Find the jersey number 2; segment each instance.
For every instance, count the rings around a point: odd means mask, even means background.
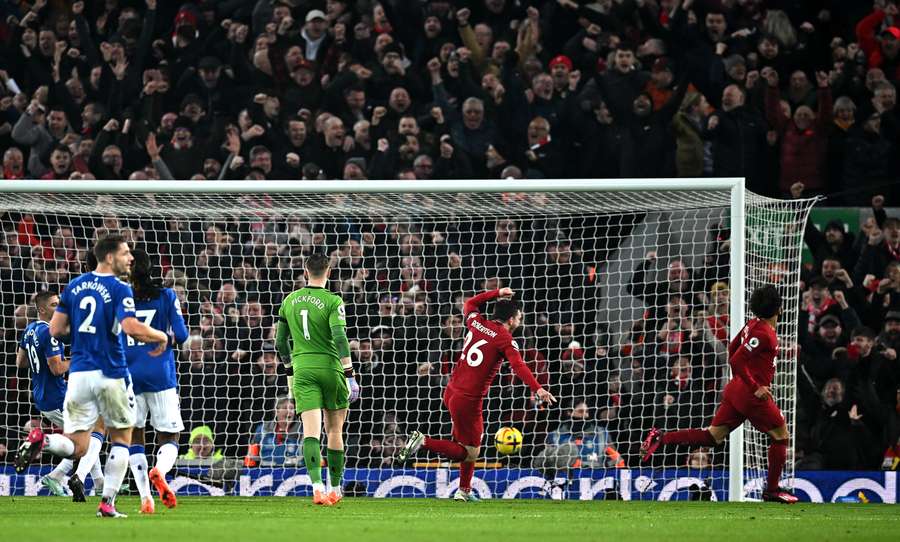
[[[467,333],[463,347],[462,353],[460,357],[460,361],[465,361],[469,366],[474,367],[480,366],[484,359],[484,354],[480,349],[489,341],[482,339],[470,344],[473,338],[473,334],[471,331]]]
[[[89,310],[87,317],[83,320],[78,328],[78,332],[93,334],[96,334],[96,328],[92,324],[96,309],[96,300],[92,297],[84,297],[79,304],[79,309],[84,310]]]

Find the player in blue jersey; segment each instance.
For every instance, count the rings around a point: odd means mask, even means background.
[[[63,406],[66,389],[65,375],[69,368],[69,361],[64,358],[64,347],[63,342],[50,336],[49,321],[59,303],[59,296],[52,292],[43,291],[36,294],[33,299],[39,319],[27,326],[19,343],[17,354],[17,368],[30,367],[32,396],[36,407],[51,424],[61,429],[64,425],[63,416]],[[77,476],[70,476],[74,463],[72,459],[65,458],[50,474],[41,478],[41,482],[53,495],[64,496],[63,483],[68,484],[75,502],[85,502],[84,485]],[[90,472],[94,482],[94,487],[100,491],[104,483],[102,469],[98,461],[99,449],[102,445],[103,433],[102,422],[98,422],[99,427],[92,433],[91,448],[98,438],[97,454],[88,454],[81,458],[78,469],[85,476]]]
[[[106,463],[103,496],[97,512],[98,517],[126,517],[115,509],[115,497],[128,470],[131,429],[135,422],[135,403],[123,347],[119,335],[120,329],[135,340],[157,344],[151,355],[158,356],[165,352],[169,341],[165,333],[155,330],[138,320],[131,287],[116,277],[127,274],[133,259],[128,245],[121,236],[112,235],[97,241],[93,249],[98,263],[96,269],[72,280],[65,289],[50,323],[50,335],[56,337],[71,336],[70,374],[63,412],[65,435],[44,435],[40,428],[34,429],[20,447],[15,467],[19,473],[43,450],[59,457],[78,458],[84,455],[89,445],[91,429],[99,418],[103,418],[112,444]]]
[[[165,478],[177,459],[179,434],[184,429],[177,390],[176,367],[175,357],[171,345],[159,358],[148,355],[154,346],[124,336],[126,357],[131,375],[136,399],[136,419],[130,452],[131,469],[141,497],[141,513],[154,514],[154,503],[149,486],[152,482],[165,506],[173,509],[177,504],[177,499],[167,484]],[[148,254],[141,250],[135,250],[131,273],[131,281],[134,293],[137,318],[153,328],[172,335],[176,344],[185,343],[189,334],[182,315],[179,301],[173,289],[163,287],[155,277],[155,268]],[[148,413],[158,441],[155,467],[148,472],[148,462],[145,453],[144,429]]]
[[[30,368],[32,397],[36,408],[51,424],[59,428],[63,428],[63,415],[62,410],[66,389],[65,375],[69,368],[69,361],[65,359],[64,346],[62,342],[50,336],[49,321],[59,302],[59,298],[56,293],[45,291],[36,293],[32,300],[37,311],[38,319],[28,324],[19,342],[16,361],[17,368]],[[67,458],[62,460],[52,472],[41,478],[41,484],[55,496],[65,495],[63,487],[74,465],[74,460]]]
[[[102,495],[104,481],[102,465],[99,458],[105,438],[105,428],[101,417],[96,423],[89,440],[89,444],[86,452],[76,463],[76,473],[68,479],[68,485],[72,493],[73,502],[86,502],[84,482],[90,472],[94,485],[95,495]],[[97,266],[96,258],[90,250],[86,256],[87,269],[95,270]]]

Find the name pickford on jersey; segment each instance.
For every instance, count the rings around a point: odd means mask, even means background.
[[[315,296],[311,295],[301,295],[291,301],[291,305],[295,305],[299,303],[309,303],[315,306],[321,310],[325,310],[325,302],[321,299]]]

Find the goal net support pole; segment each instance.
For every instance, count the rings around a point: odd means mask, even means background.
[[[745,261],[744,252],[746,233],[745,191],[742,182],[733,185],[731,189],[731,228],[730,285],[745,285]],[[729,461],[728,500],[734,502],[739,502],[744,500],[744,424],[735,429],[729,437]],[[731,286],[730,293],[729,339],[735,337],[741,330],[744,324],[746,288]]]

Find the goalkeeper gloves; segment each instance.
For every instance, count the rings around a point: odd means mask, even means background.
[[[360,395],[360,387],[355,378],[356,377],[348,377],[347,380],[348,387],[350,392],[349,397],[349,401],[352,403],[358,400]]]

